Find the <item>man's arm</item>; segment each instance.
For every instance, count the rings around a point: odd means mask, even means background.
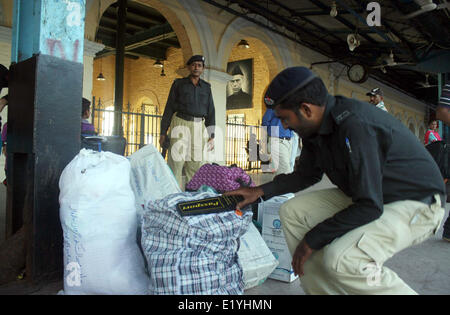
[[[301,153],[296,171],[290,174],[281,174],[275,177],[273,181],[261,186],[264,192],[264,199],[268,199],[274,196],[281,195],[287,193],[294,193],[307,188],[315,184],[321,180],[323,176],[323,171],[315,164],[316,160],[311,144],[306,143]]]
[[[439,120],[443,121],[446,125],[450,125],[450,107],[446,106],[438,106],[438,107],[436,110],[436,118]]]
[[[309,187],[314,184],[320,181],[323,175],[323,171],[314,165],[315,159],[311,146],[306,143],[300,157],[299,166],[295,173],[287,174],[283,174],[276,176],[272,182],[257,187],[243,188],[230,192],[225,193],[225,195],[242,195],[245,199],[241,202],[236,206],[240,209],[254,202],[259,198],[262,197],[266,200],[274,196],[292,192],[296,192]]]
[[[215,117],[215,109],[211,88],[209,92],[208,107],[208,114],[206,118],[205,119],[205,127],[209,128],[208,129],[209,139],[214,139],[214,135]]]
[[[450,125],[450,112],[449,114],[450,108],[450,82],[446,82],[443,87],[441,93],[440,99],[439,100],[438,107],[436,110],[436,118],[444,122],[445,124]]]
[[[165,136],[170,125],[172,117],[175,111],[176,105],[176,95],[177,91],[176,90],[178,85],[177,84],[177,80],[175,80],[172,85],[169,94],[168,98],[163,115],[161,122],[161,129],[160,127],[161,136]]]
[[[265,126],[270,127],[271,125],[270,123],[275,114],[274,115],[274,111],[271,109],[267,109],[264,115],[263,114],[262,122],[262,126]]]

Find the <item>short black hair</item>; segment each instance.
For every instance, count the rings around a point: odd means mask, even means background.
[[[86,98],[82,98],[82,109],[81,116],[83,116],[87,110],[88,111],[90,108],[91,102],[87,99]]]
[[[294,110],[299,107],[301,103],[308,103],[313,104],[319,106],[323,106],[327,103],[328,92],[323,82],[320,78],[314,78],[310,83],[296,92],[286,100],[282,102],[279,106],[283,109],[289,109]]]

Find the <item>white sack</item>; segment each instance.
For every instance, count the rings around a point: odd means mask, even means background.
[[[136,198],[136,208],[138,211],[138,218],[139,223],[144,205],[147,205],[149,201],[155,201],[163,198],[168,195],[181,192],[181,190],[170,168],[165,161],[160,153],[152,144],[148,144],[134,153],[129,157],[131,165],[131,188],[132,188]]]
[[[59,183],[60,191],[60,217],[64,235],[64,294],[147,294],[148,278],[144,266],[144,260],[136,242],[137,221],[134,195],[130,185],[130,163],[126,158],[109,152],[95,152],[91,150],[82,149],[78,155],[68,164],[62,173]]]
[[[240,247],[238,253],[239,260],[242,266],[245,289],[246,290],[259,285],[263,283],[270,274],[274,271],[278,264],[278,260],[273,256],[272,252],[268,247],[254,224],[250,224],[248,230],[240,239]]]

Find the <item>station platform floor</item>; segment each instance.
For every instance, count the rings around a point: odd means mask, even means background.
[[[421,295],[450,295],[450,242],[442,241],[442,226],[437,234],[421,244],[405,249],[386,262],[385,265],[396,272],[408,285]],[[298,279],[290,283],[267,279],[263,284],[245,291],[243,295],[305,295]],[[21,281],[13,282],[6,285],[0,286],[0,295],[9,294],[40,295],[52,295],[56,294],[63,289],[63,285],[62,280],[47,283],[37,286],[24,285]],[[2,242],[4,237],[5,213],[4,204],[5,206],[6,192],[4,185],[0,185],[0,242]],[[334,187],[325,176],[324,179],[319,183],[297,194],[302,194],[310,191],[332,187]],[[271,180],[271,175],[265,174],[251,174],[256,184],[261,184]],[[449,215],[450,203],[446,203],[446,218]]]

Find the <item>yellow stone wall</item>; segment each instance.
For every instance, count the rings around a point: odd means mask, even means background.
[[[261,52],[263,43],[258,40],[247,40],[251,47],[247,49],[242,49],[235,46],[228,61],[230,62],[248,59],[253,59],[253,108],[249,109],[245,109],[227,110],[227,115],[232,114],[244,114],[246,124],[255,125],[262,122],[262,117],[266,109],[263,103],[263,96],[269,83],[269,72],[267,63]]]

